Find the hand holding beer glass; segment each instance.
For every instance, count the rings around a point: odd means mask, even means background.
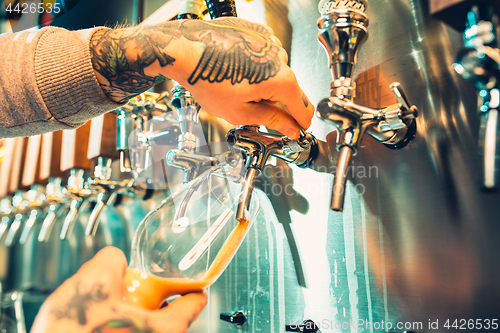
[[[240,198],[241,189],[245,180],[241,176],[233,174],[226,165],[206,172],[166,199],[154,210],[147,215],[137,229],[132,246],[131,260],[124,279],[126,289],[125,294],[126,301],[147,309],[157,309],[164,300],[170,297],[199,291],[213,284],[229,264],[255,219],[259,208],[257,196],[253,196],[244,219],[237,220],[235,214]]]

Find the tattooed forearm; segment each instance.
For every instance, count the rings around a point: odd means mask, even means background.
[[[123,103],[145,91],[157,83],[162,81],[166,78],[162,75],[150,76],[145,73],[146,68],[156,61],[163,67],[173,64],[175,59],[163,51],[176,34],[176,30],[163,27],[159,27],[154,30],[146,28],[107,30],[97,32],[92,38],[91,49],[92,63],[95,71],[107,80],[108,84],[100,84],[107,95]]]
[[[260,25],[232,18],[213,21],[189,20],[166,22],[158,25],[132,28],[99,31],[93,36],[91,46],[92,63],[94,68],[106,81],[100,85],[108,96],[123,102],[139,94],[166,78],[162,75],[150,75],[146,73],[148,67],[157,61],[162,68],[175,64],[175,58],[165,52],[172,40],[182,38],[189,41],[199,43],[204,48],[200,60],[188,79],[189,84],[193,85],[202,79],[212,83],[230,80],[233,85],[247,79],[249,84],[257,84],[275,76],[280,69],[279,49],[271,40],[269,31]]]
[[[126,333],[155,333],[155,331],[148,326],[148,324],[140,320],[124,319],[114,319],[116,320],[111,320],[93,329],[91,333],[111,333],[115,332]]]
[[[82,288],[80,282],[77,282],[75,286],[75,293],[68,302],[68,303],[52,309],[52,314],[56,316],[59,319],[66,319],[77,320],[79,324],[83,326],[87,324],[87,312],[90,305],[102,302],[108,299],[108,295],[102,291],[103,286],[99,282],[88,288]]]

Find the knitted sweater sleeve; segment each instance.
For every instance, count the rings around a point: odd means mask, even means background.
[[[38,30],[4,34],[0,35],[0,117],[0,138],[19,136],[30,136],[56,130],[77,128],[92,118],[117,108],[121,106],[108,98],[99,86],[92,67],[89,44],[92,34],[103,27],[78,31],[69,31],[60,28],[50,27]]]

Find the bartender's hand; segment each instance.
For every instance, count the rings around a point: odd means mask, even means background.
[[[117,332],[154,333],[171,333],[186,332],[188,327],[196,318],[207,303],[206,293],[191,293],[177,299],[161,310],[146,310],[129,304],[123,301],[124,291],[123,279],[127,265],[126,260],[122,252],[116,248],[109,247],[100,251],[93,259],[88,262],[72,277],[64,282],[43,304],[35,320],[31,333],[110,333]]]
[[[265,125],[295,139],[299,136],[299,125],[305,128],[309,127],[314,111],[313,107],[299,86],[293,73],[287,65],[288,57],[280,42],[266,26],[235,18],[222,18],[210,21],[194,20],[171,21],[153,25],[110,30],[100,30],[92,37],[91,50],[92,60],[99,83],[108,96],[115,101],[124,102],[168,77],[177,81],[190,91],[204,109],[214,115],[222,118],[235,125]],[[278,102],[285,106],[287,111],[275,105]]]

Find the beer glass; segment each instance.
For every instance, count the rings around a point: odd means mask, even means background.
[[[255,219],[259,208],[257,196],[253,196],[243,219],[237,220],[235,215],[240,199],[240,192],[245,180],[229,166],[221,166],[209,170],[166,199],[155,209],[149,213],[139,225],[132,244],[131,261],[125,277],[126,293],[126,300],[134,304],[151,309],[158,308],[163,300],[171,296],[199,291],[213,284],[223,272],[233,257]]]

